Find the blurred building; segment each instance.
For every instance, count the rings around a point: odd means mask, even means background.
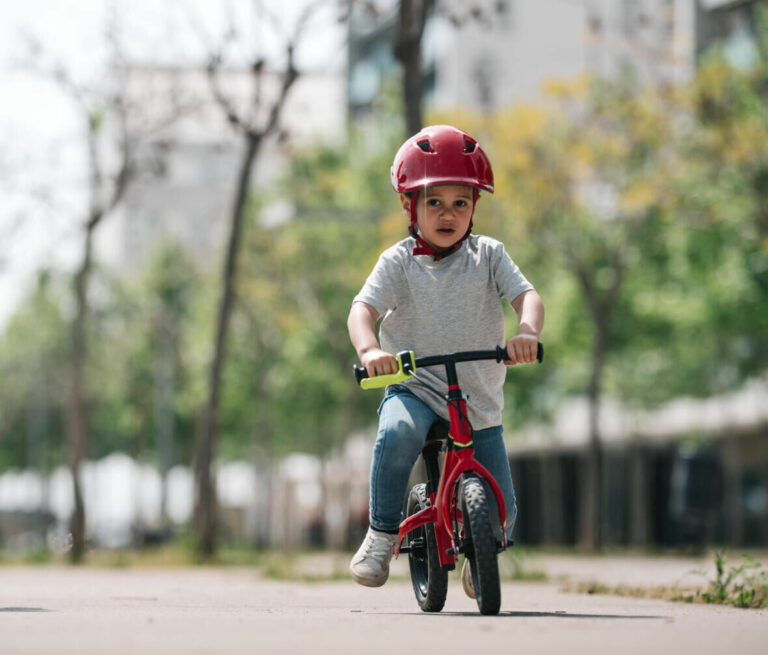
[[[423,40],[424,97],[426,106],[438,110],[466,109],[479,112],[491,112],[515,103],[540,101],[544,83],[553,79],[569,79],[586,72],[610,76],[631,68],[642,80],[672,83],[681,82],[689,77],[695,62],[695,0],[486,0],[472,3],[444,2],[429,17]],[[364,5],[353,16],[350,25],[347,94],[351,119],[362,118],[375,106],[378,97],[400,73],[392,52],[398,19],[397,6],[376,11]]]
[[[755,65],[758,60],[758,41],[760,0],[699,0],[697,4],[696,23],[696,57],[702,57],[711,46],[718,46],[731,64],[738,68],[746,69]],[[763,11],[767,11],[764,2]],[[765,25],[762,29],[768,29]]]
[[[229,222],[244,144],[243,139],[228,122],[224,112],[213,98],[206,71],[199,68],[177,68],[142,66],[128,70],[129,94],[139,106],[150,109],[141,117],[150,126],[157,126],[140,145],[141,173],[129,188],[118,210],[100,230],[98,251],[101,260],[125,272],[136,270],[163,241],[171,241],[184,247],[204,269],[218,265]],[[291,217],[292,206],[270,189],[285,170],[290,150],[294,145],[343,142],[345,137],[344,75],[337,71],[310,71],[301,73],[288,96],[277,131],[264,141],[252,177],[253,188],[265,193],[261,219],[268,223],[278,223]],[[252,116],[257,125],[264,124],[266,111],[254,115],[254,80],[250,71],[243,69],[223,69],[220,78],[221,91],[243,116]],[[260,91],[267,100],[277,95],[281,81],[276,74],[263,73]]]
[[[610,77],[631,70],[642,83],[679,84],[689,80],[700,58],[712,46],[719,43],[733,64],[746,66],[756,61],[757,0],[486,0],[470,3],[441,1],[428,20],[423,39],[424,102],[427,109],[493,112],[515,103],[541,101],[544,84],[552,79],[569,79],[584,73]],[[351,120],[361,120],[372,112],[381,94],[392,88],[398,89],[399,65],[391,52],[398,26],[397,3],[388,3],[376,11],[374,3],[362,3],[350,21],[347,97]]]
[[[603,457],[601,512],[604,544],[668,547],[702,547],[714,543],[738,547],[766,547],[768,541],[768,380],[749,383],[739,391],[705,399],[678,399],[657,410],[638,412],[607,402],[601,405],[600,423]],[[561,408],[553,424],[528,426],[507,440],[518,499],[519,519],[516,529],[519,541],[526,544],[577,544],[581,510],[583,459],[589,438],[586,400],[575,400]]]

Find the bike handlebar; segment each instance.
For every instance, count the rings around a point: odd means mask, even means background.
[[[398,363],[398,373],[380,375],[370,378],[365,367],[354,365],[353,370],[357,383],[364,389],[379,388],[402,382],[412,377],[417,369],[427,367],[446,364],[448,362],[456,363],[461,362],[485,360],[494,360],[498,362],[506,361],[509,357],[505,347],[498,346],[493,350],[484,350],[460,352],[447,355],[438,355],[415,358],[413,351],[402,351],[395,356]],[[543,346],[539,341],[537,345],[537,362],[542,363],[544,354]]]

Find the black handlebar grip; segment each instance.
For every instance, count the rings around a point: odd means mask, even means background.
[[[541,363],[543,362],[544,354],[544,350],[542,342],[538,342],[537,347],[537,360],[540,364]]]
[[[362,380],[369,377],[367,371],[364,367],[353,365],[353,369],[354,375],[358,385],[360,384]]]

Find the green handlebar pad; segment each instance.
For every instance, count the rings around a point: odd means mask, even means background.
[[[398,372],[393,374],[388,374],[365,378],[360,381],[361,388],[365,390],[380,388],[393,384],[401,383],[411,378],[415,370],[413,350],[396,354],[398,366]],[[406,368],[409,369],[407,373],[404,369],[403,356],[410,356],[410,362],[406,362]]]

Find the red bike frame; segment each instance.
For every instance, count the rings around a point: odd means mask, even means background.
[[[475,459],[471,427],[467,418],[466,401],[457,382],[449,386],[448,405],[450,422],[449,433],[451,445],[446,453],[438,487],[429,493],[430,506],[408,517],[400,524],[396,557],[399,553],[407,533],[428,523],[433,523],[439,559],[441,566],[454,568],[457,550],[452,527],[452,515],[459,511],[456,505],[456,487],[462,473],[472,472],[478,475],[486,481],[495,497],[502,529],[503,547],[506,547],[506,508],[502,493],[496,481],[487,469]]]

